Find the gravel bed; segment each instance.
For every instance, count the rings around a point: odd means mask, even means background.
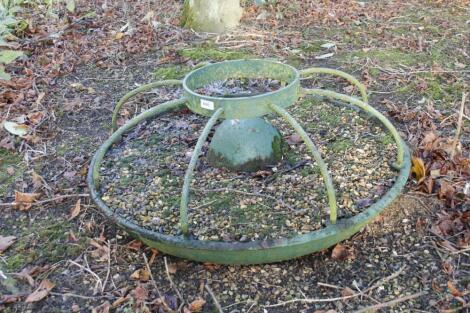
[[[254,173],[237,173],[209,166],[206,157],[208,141],[204,146],[191,188],[189,211],[190,228],[192,236],[201,240],[246,241],[253,240],[286,238],[320,229],[329,218],[326,194],[322,178],[314,161],[306,152],[306,147],[282,120],[273,115],[266,118],[279,129],[285,139],[286,155],[282,161],[265,170]],[[169,114],[141,125],[128,134],[107,153],[101,169],[101,188],[103,200],[119,214],[147,228],[168,234],[181,235],[178,222],[180,196],[184,175],[197,139],[207,119],[190,113],[186,110]],[[395,158],[396,150],[393,140],[374,120],[349,108],[315,101],[304,101],[289,110],[303,125],[319,148],[333,178],[339,206],[339,218],[352,216],[360,212],[378,200],[394,182],[396,174],[389,165]]]

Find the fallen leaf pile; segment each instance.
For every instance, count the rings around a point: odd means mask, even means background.
[[[464,157],[460,151],[457,152],[453,159],[451,159],[452,149],[452,139],[439,137],[434,130],[425,133],[412,160],[412,173],[416,179],[419,190],[429,194],[436,194],[439,198],[444,200],[447,206],[451,208],[470,202],[470,157]]]

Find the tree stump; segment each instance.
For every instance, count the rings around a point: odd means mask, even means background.
[[[221,33],[238,26],[243,11],[240,5],[240,0],[185,0],[182,20],[183,26],[193,29],[196,31],[216,33]]]

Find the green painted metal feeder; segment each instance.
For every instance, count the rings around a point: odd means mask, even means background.
[[[146,244],[166,253],[188,259],[204,262],[231,264],[251,264],[276,262],[306,255],[329,247],[350,237],[361,229],[389,205],[400,193],[406,182],[410,167],[410,154],[405,144],[392,124],[383,115],[368,104],[365,87],[352,76],[336,70],[324,68],[311,68],[300,71],[288,65],[272,61],[252,59],[228,61],[206,65],[187,74],[183,81],[175,80],[159,81],[142,86],[125,95],[115,107],[112,121],[113,133],[101,146],[92,159],[87,179],[92,198],[105,215],[128,232]],[[219,119],[224,120],[217,128],[210,144],[208,159],[214,167],[225,167],[235,171],[254,171],[278,161],[280,157],[281,136],[273,126],[264,120],[263,116],[274,113],[282,117],[300,136],[319,167],[326,186],[330,218],[326,226],[319,230],[289,238],[235,242],[214,241],[193,239],[190,235],[190,229],[188,221],[188,209],[190,185],[201,149],[213,127]],[[186,108],[197,114],[210,117],[198,139],[185,174],[181,196],[179,224],[181,228],[181,236],[174,236],[145,228],[115,213],[113,209],[107,206],[101,198],[99,188],[101,164],[108,150],[128,132],[144,120],[156,118],[171,111]],[[301,125],[285,110],[294,104],[299,98],[310,95],[320,96],[344,102],[357,107],[378,119],[392,135],[397,146],[397,155],[393,166],[398,172],[395,182],[385,195],[361,213],[349,218],[337,218],[337,204],[333,183],[325,163],[315,145]],[[218,97],[207,96],[197,93],[197,89],[213,82],[228,79],[234,77],[253,79],[260,78],[270,78],[282,82],[280,88],[274,91],[252,96]],[[118,129],[116,121],[119,111],[123,104],[135,95],[160,86],[183,86],[184,98],[163,103],[140,114]],[[361,99],[322,89],[305,89],[300,87],[300,79],[315,74],[328,74],[341,77],[357,87],[361,94]]]

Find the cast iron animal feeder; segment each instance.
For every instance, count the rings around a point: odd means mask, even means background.
[[[326,68],[310,68],[299,71],[291,66],[273,61],[257,59],[227,61],[206,65],[192,71],[182,80],[159,81],[142,86],[125,95],[116,106],[112,118],[113,133],[100,147],[92,159],[87,180],[93,201],[108,218],[147,245],[174,256],[204,262],[228,264],[247,264],[268,263],[291,259],[324,249],[350,237],[361,229],[387,207],[400,193],[406,183],[410,167],[410,152],[391,122],[378,111],[369,105],[365,87],[352,76],[343,72]],[[281,117],[300,136],[320,170],[326,189],[329,211],[329,222],[322,229],[288,238],[257,240],[245,242],[232,242],[196,239],[192,237],[188,215],[188,207],[191,182],[201,150],[211,130],[218,120],[223,120],[216,129],[211,141],[208,153],[208,158],[213,167],[223,167],[236,171],[251,171],[260,169],[280,158],[278,143],[280,135],[276,128],[262,117],[274,113]],[[145,228],[135,222],[119,215],[102,200],[99,186],[101,165],[108,150],[127,133],[143,121],[160,117],[168,112],[187,108],[197,115],[210,117],[198,139],[185,174],[180,200],[179,215],[179,225],[182,235],[173,235]],[[393,138],[397,148],[397,155],[392,166],[398,173],[394,183],[382,197],[365,210],[349,218],[338,218],[338,206],[332,179],[319,151],[309,135],[286,109],[295,105],[299,97],[319,96],[336,100],[358,108],[379,120]],[[117,129],[117,116],[122,105],[136,95],[160,86],[183,86],[184,98],[167,102],[151,108],[128,121],[125,125]],[[224,97],[216,97],[197,93],[198,89],[214,82],[234,78],[268,78],[283,82],[279,89],[261,94]],[[300,80],[315,74],[327,74],[344,78],[359,90],[361,99],[327,90],[301,88]]]

